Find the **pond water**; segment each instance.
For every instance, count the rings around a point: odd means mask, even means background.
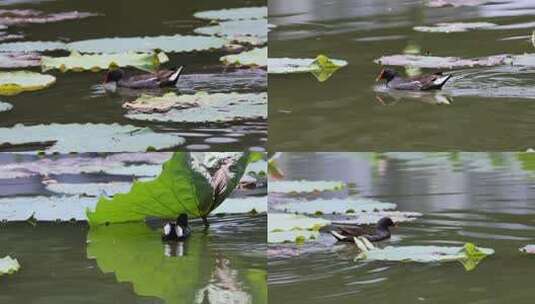
[[[383,154],[361,153],[283,153],[277,161],[287,180],[304,180],[342,181],[349,184],[346,189],[318,195],[327,198],[348,198],[362,197],[398,204],[398,210],[420,212],[423,216],[412,222],[402,222],[389,240],[377,243],[379,247],[417,245],[461,246],[468,241],[483,247],[492,248],[496,251],[495,255],[486,258],[470,273],[459,262],[421,264],[417,263],[353,261],[357,254],[356,245],[337,243],[328,233],[321,233],[317,241],[307,241],[303,246],[268,244],[269,299],[274,303],[480,303],[530,303],[532,298],[531,284],[535,259],[519,253],[520,248],[535,241],[535,156],[515,153],[389,153]],[[270,195],[270,208],[296,196]],[[317,194],[307,198],[318,198]]]
[[[129,90],[111,92],[104,90],[101,84],[106,72],[70,72],[62,73],[57,70],[46,72],[57,77],[56,84],[46,89],[33,92],[24,92],[15,96],[2,96],[0,100],[13,105],[13,110],[0,113],[0,128],[9,128],[17,124],[31,125],[57,123],[66,124],[90,123],[131,125],[139,127],[149,127],[157,132],[172,133],[185,138],[185,143],[180,146],[182,150],[225,150],[230,151],[264,147],[267,135],[267,123],[265,119],[247,119],[238,121],[186,123],[178,122],[159,122],[129,119],[125,117],[126,110],[121,107],[124,102],[134,100],[142,92]],[[170,35],[196,35],[193,30],[210,24],[210,20],[195,18],[193,14],[200,11],[257,6],[265,6],[265,1],[259,0],[248,1],[236,0],[213,2],[183,1],[179,3],[168,0],[125,2],[113,2],[100,0],[85,3],[68,1],[29,1],[0,3],[1,9],[34,9],[48,13],[58,13],[72,11],[96,13],[100,15],[82,19],[21,26],[10,26],[6,31],[10,34],[22,33],[25,37],[15,41],[57,41],[68,42],[91,39],[117,37],[136,37]],[[185,69],[176,88],[164,90],[187,94],[204,91],[210,93],[254,93],[265,92],[267,88],[267,78],[265,70],[252,68],[232,68],[220,63],[220,57],[237,51],[220,50],[168,53],[169,61],[164,64],[165,69],[183,65]],[[48,51],[47,56],[67,56],[67,51]],[[28,146],[24,149],[37,149],[43,146]],[[126,72],[137,73],[136,69],[130,68]],[[99,151],[99,146],[95,146],[91,151]],[[4,150],[14,149],[4,145]],[[29,68],[38,72],[41,68]],[[0,139],[0,148],[4,142]],[[152,144],[147,141],[147,148]],[[162,92],[151,92],[158,95]]]
[[[410,54],[472,58],[493,55],[534,53],[535,49],[530,40],[533,24],[533,2],[528,0],[482,1],[485,5],[456,7],[425,7],[425,1],[413,0],[380,1],[360,0],[323,1],[315,0],[292,1],[269,0],[269,22],[274,25],[269,34],[269,58],[313,58],[320,54],[336,59],[346,60],[349,64],[335,72],[327,81],[319,82],[310,74],[269,75],[270,119],[270,145],[280,151],[372,151],[428,150],[432,151],[455,150],[495,151],[522,150],[531,147],[534,137],[532,118],[535,112],[534,68],[525,66],[506,66],[479,68],[457,67],[439,97],[435,93],[405,94],[384,89],[384,84],[378,84],[374,81],[381,67],[373,61],[385,55]],[[415,31],[412,27],[437,24],[447,22],[488,22],[499,26],[447,33]],[[432,68],[417,70],[396,66],[397,71],[404,75],[437,70]]]

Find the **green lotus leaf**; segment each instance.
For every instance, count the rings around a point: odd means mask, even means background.
[[[15,71],[11,72],[0,72],[0,95],[15,95],[25,91],[34,91],[38,90],[43,89],[50,86],[55,83],[56,79],[54,76],[32,72],[26,71]]]
[[[266,5],[261,7],[250,7],[236,8],[217,10],[202,11],[194,14],[194,17],[202,19],[213,20],[239,20],[256,19],[267,18],[268,11]]]
[[[6,112],[12,110],[13,106],[9,103],[4,102],[0,102],[0,112]]]
[[[319,55],[314,59],[292,58],[268,58],[268,73],[275,74],[303,73],[310,72],[321,82],[325,81],[331,77],[338,69],[347,65],[347,61],[334,59],[331,59],[324,55]]]
[[[392,203],[382,202],[371,199],[360,198],[358,199],[319,199],[307,201],[293,201],[286,203],[277,204],[274,208],[288,212],[306,214],[314,214],[318,213],[325,214],[345,214],[349,210],[353,210],[353,213],[360,212],[369,212],[381,210],[391,210],[396,208],[396,204]]]
[[[362,253],[358,256],[358,259],[381,261],[417,262],[422,263],[445,262],[458,261],[462,263],[467,271],[471,271],[486,257],[494,254],[494,250],[489,248],[481,248],[467,242],[463,247],[433,246],[401,246],[397,247],[389,246],[382,249],[378,248]]]
[[[173,36],[141,37],[126,37],[108,38],[94,39],[74,42],[67,44],[67,49],[77,51],[83,53],[114,53],[137,52],[151,52],[155,50],[161,50],[165,52],[182,52],[203,51],[223,48],[229,42],[225,39],[216,37],[192,36],[175,35]]]
[[[80,53],[73,51],[68,57],[53,57],[43,56],[42,58],[41,65],[44,72],[53,69],[58,69],[64,72],[69,70],[78,71],[90,70],[93,71],[98,71],[102,69],[107,69],[113,64],[120,67],[131,66],[147,69],[155,69],[162,63],[169,61],[169,59],[163,52],[157,53],[136,53],[132,52],[113,54],[104,54],[82,55]]]
[[[270,181],[269,186],[269,191],[275,193],[298,193],[330,191],[337,191],[341,190],[345,188],[345,183],[337,181],[318,181],[296,180],[291,181]]]
[[[157,149],[170,148],[181,145],[186,141],[181,137],[168,133],[155,133],[149,128],[141,128],[128,125],[110,124],[112,125],[100,124],[51,124],[49,125],[36,125],[32,126],[16,125],[10,128],[0,128],[0,145],[4,144],[15,145],[23,145],[27,146],[37,143],[47,143],[46,152],[53,152],[68,153],[74,151],[79,153],[86,152],[139,152],[146,151],[149,145]],[[31,146],[26,149],[32,149]]]
[[[193,95],[177,95],[171,92],[161,97],[153,97],[143,96],[136,100],[123,106],[129,110],[125,116],[129,119],[135,120],[185,122],[228,122],[249,119],[266,119],[267,115],[267,93],[219,93],[209,94],[202,92],[197,93]]]
[[[0,276],[6,274],[11,274],[19,270],[20,269],[20,265],[17,260],[10,257],[11,256],[7,256],[3,258],[0,258]]]
[[[267,47],[262,48],[256,48],[252,50],[233,55],[227,55],[220,58],[220,62],[221,61],[228,65],[243,66],[249,66],[266,67],[268,59],[267,56]]]
[[[247,163],[247,153],[196,153],[176,152],[170,160],[164,163],[162,173],[154,180],[146,182],[135,181],[129,193],[115,195],[112,199],[102,198],[98,201],[95,211],[88,210],[87,215],[90,224],[94,226],[99,224],[128,222],[144,220],[148,215],[163,218],[174,218],[181,213],[186,213],[193,217],[201,217],[205,219],[210,212],[219,206],[234,189],[244,173]],[[225,172],[227,182],[218,195],[216,189],[222,185],[213,180],[219,169],[219,173]]]

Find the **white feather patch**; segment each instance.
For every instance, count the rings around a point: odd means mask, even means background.
[[[169,235],[171,231],[171,225],[168,223],[164,225],[164,235]]]
[[[182,237],[184,235],[183,230],[180,226],[177,225],[175,228],[176,235],[179,237]]]
[[[439,85],[443,83],[445,81],[446,81],[449,76],[450,75],[446,75],[441,77],[440,77],[433,81],[433,82],[435,85]]]

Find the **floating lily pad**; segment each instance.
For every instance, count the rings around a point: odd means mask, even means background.
[[[54,196],[50,197],[42,196],[28,197],[18,196],[16,197],[0,198],[0,220],[5,221],[25,221],[31,218],[40,221],[68,221],[72,219],[79,220],[86,220],[86,216],[85,212],[86,208],[94,208],[97,202],[97,198],[87,198],[76,196]]]
[[[62,42],[46,41],[23,41],[25,42],[20,42],[0,43],[0,52],[14,52],[21,53],[40,52],[56,50],[62,50],[66,49],[66,44]]]
[[[252,50],[233,55],[227,55],[220,58],[220,62],[221,61],[228,65],[243,66],[250,66],[267,67],[267,47],[263,48],[256,48]]]
[[[298,230],[318,230],[322,227],[332,223],[328,220],[301,215],[280,213],[268,213],[268,231],[271,232],[283,231]]]
[[[414,30],[422,32],[435,32],[446,33],[461,32],[465,32],[469,30],[478,29],[487,29],[492,28],[497,26],[496,24],[487,22],[454,22],[452,23],[438,23],[434,25],[430,26],[417,26],[413,27]]]
[[[256,20],[250,20],[228,21],[222,22],[216,25],[197,28],[193,31],[196,33],[206,35],[211,35],[225,38],[231,41],[242,43],[242,42],[257,45],[261,45],[267,43],[267,19],[258,19]]]
[[[268,73],[275,74],[303,73],[310,72],[320,81],[325,81],[331,77],[336,70],[347,65],[347,61],[334,59],[331,59],[324,55],[319,55],[314,59],[290,58],[268,58]]]
[[[52,13],[48,14],[44,12],[36,10],[30,9],[0,9],[0,24],[5,25],[12,25],[35,24],[40,24],[63,21],[80,19],[94,16],[98,16],[98,14],[83,12],[74,11],[68,12]]]
[[[301,215],[273,213],[268,213],[268,243],[275,243],[292,242],[301,243],[312,239],[316,239],[319,235],[319,229],[324,226],[329,225],[331,222],[327,220],[319,218],[314,218]]]
[[[130,119],[136,120],[159,121],[186,122],[225,122],[249,119],[266,119],[267,115],[267,93],[250,93],[246,94],[236,93],[221,93],[209,94],[202,92],[192,95],[177,95],[174,93],[169,93],[161,97],[149,98],[145,97],[124,106],[131,109],[125,116]],[[162,111],[165,113],[138,113],[137,108],[142,112],[148,112],[152,109],[158,111]]]
[[[157,176],[161,171],[161,164],[172,156],[170,153],[158,152],[159,153],[124,153],[110,155],[106,157],[100,157],[72,156],[55,159],[55,158],[44,157],[34,161],[7,163],[0,165],[0,179],[25,178],[39,175],[43,176],[67,174],[95,174],[121,175],[141,177],[150,177]],[[130,164],[130,162],[145,162],[149,164],[140,164],[136,165]],[[125,154],[131,159],[127,160]]]
[[[383,210],[391,210],[396,208],[396,204],[382,202],[371,199],[361,198],[357,199],[320,199],[308,201],[293,201],[293,202],[277,204],[274,208],[288,212],[306,214],[349,214],[359,212],[369,212]]]
[[[0,95],[15,95],[25,91],[33,91],[43,89],[55,83],[56,79],[54,76],[32,72],[26,71],[15,71],[11,72],[0,72]]]
[[[9,128],[0,128],[0,145],[4,144],[17,145],[29,145],[39,143],[46,143],[50,145],[44,151],[66,153],[73,151],[80,153],[85,152],[137,152],[146,151],[149,146],[159,149],[170,148],[181,145],[186,141],[181,137],[168,133],[155,133],[149,128],[141,128],[128,125],[110,124],[112,125],[100,124],[57,124],[26,126],[19,124]]]
[[[425,263],[459,261],[463,263],[467,270],[473,270],[484,257],[494,254],[494,249],[486,248],[475,247],[472,243],[468,243],[463,247],[429,246],[405,246],[395,247],[389,246],[382,249],[377,248],[360,254],[358,258],[361,259],[380,261],[418,262]]]
[[[383,56],[373,62],[383,65],[406,66],[425,68],[449,68],[474,67],[484,67],[502,65],[511,63],[511,59],[509,55],[495,55],[486,57],[467,59],[456,57],[445,57],[403,54],[405,55],[397,55]]]
[[[9,256],[7,256],[3,258],[0,258],[0,276],[6,274],[12,274],[16,272],[20,269],[20,264],[19,264],[17,259],[14,259]]]
[[[266,6],[261,7],[251,7],[237,8],[217,10],[202,11],[194,14],[194,17],[202,19],[213,20],[237,20],[256,19],[267,18],[268,11]]]
[[[204,218],[224,201],[236,187],[244,172],[247,162],[247,153],[232,152],[222,153],[196,153],[176,152],[171,159],[164,163],[162,172],[156,179],[146,182],[135,182],[128,193],[118,194],[111,199],[101,197],[94,212],[88,210],[88,218],[91,225],[98,225],[108,223],[121,223],[135,221],[141,221],[150,216],[165,218],[174,218],[177,214],[186,213],[191,216]],[[219,170],[226,166],[224,186],[214,181],[215,174],[223,174]]]
[[[262,197],[257,197],[235,198],[231,198],[227,199],[217,208],[211,213],[215,214],[241,214],[254,212],[259,213],[267,213],[267,205],[268,199],[266,195]]]
[[[520,251],[520,252],[528,254],[535,254],[535,245],[527,245],[519,249]]]
[[[469,6],[478,6],[484,4],[488,2],[491,2],[491,0],[427,0],[426,2],[426,6],[431,7],[445,7],[450,6],[454,7]]]
[[[302,193],[306,192],[327,191],[337,191],[341,190],[345,187],[345,183],[337,181],[315,181],[297,180],[292,181],[270,181],[268,186],[270,193]]]
[[[422,213],[415,212],[395,211],[378,211],[368,212],[357,211],[353,212],[347,212],[343,215],[347,218],[344,220],[337,220],[335,224],[350,225],[370,225],[375,224],[381,219],[385,217],[390,217],[395,223],[415,221],[417,218],[422,216]],[[351,217],[351,219],[348,218]]]
[[[2,102],[0,102],[0,112],[5,112],[10,111],[13,107],[10,103]]]
[[[22,52],[24,53],[16,52],[9,53],[0,53],[0,68],[20,68],[38,66],[40,65],[41,55],[34,53],[30,53]]]
[[[192,36],[175,35],[173,36],[143,37],[105,38],[80,41],[67,44],[67,48],[71,50],[75,50],[82,53],[114,53],[137,52],[151,52],[157,49],[167,52],[186,52],[210,50],[223,48],[228,43],[226,39],[216,37]]]
[[[103,195],[104,196],[112,196],[118,193],[125,193],[129,191],[133,183],[125,182],[111,182],[107,183],[60,183],[50,184],[45,187],[49,191],[66,195],[80,195],[96,197]]]
[[[169,61],[169,58],[162,52],[157,54],[153,53],[136,53],[132,52],[116,54],[105,54],[83,55],[77,52],[72,52],[68,57],[53,57],[43,56],[42,58],[41,65],[44,72],[51,69],[58,69],[62,71],[66,71],[70,70],[79,71],[87,70],[98,71],[101,69],[108,69],[109,66],[113,64],[120,67],[130,66],[146,68],[147,69],[153,69],[157,67],[162,63]]]
[[[250,163],[246,169],[246,173],[248,174],[261,175],[266,175],[267,173],[267,161],[263,160],[260,160]]]

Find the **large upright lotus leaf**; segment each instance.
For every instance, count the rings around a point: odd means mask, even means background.
[[[202,92],[192,95],[177,95],[174,93],[169,93],[161,97],[150,98],[142,97],[137,101],[131,103],[126,107],[133,109],[124,116],[133,120],[187,122],[193,123],[200,122],[228,122],[249,119],[267,119],[267,93],[221,93],[209,94]],[[164,112],[162,113],[151,113],[149,114],[141,112],[152,112],[150,110]]]
[[[48,184],[45,188],[49,191],[65,195],[81,195],[95,197],[103,195],[104,196],[112,196],[118,193],[124,193],[129,191],[133,183],[127,182],[110,182],[108,183],[58,183]]]
[[[230,198],[226,199],[223,203],[212,212],[214,214],[244,214],[253,212],[260,213],[267,213],[267,204],[268,200],[266,195],[262,197],[257,197],[235,198]]]
[[[303,73],[310,72],[321,82],[325,81],[331,77],[338,69],[347,65],[347,61],[334,59],[331,59],[324,55],[319,55],[314,59],[292,58],[268,58],[268,73],[275,74]]]
[[[10,111],[13,107],[10,103],[2,102],[0,102],[0,112],[5,112]]]
[[[68,49],[77,51],[83,53],[115,53],[136,52],[151,52],[157,49],[167,52],[186,52],[210,50],[223,48],[227,42],[225,39],[216,37],[192,36],[175,35],[173,36],[142,37],[103,38],[80,41],[67,44]]]
[[[34,53],[28,53],[24,52],[20,53],[16,52],[12,52],[8,53],[0,53],[0,68],[20,68],[31,67],[40,65],[41,55]]]
[[[170,160],[164,163],[162,172],[155,180],[146,182],[134,182],[132,189],[128,193],[115,195],[113,199],[101,198],[94,212],[88,209],[88,219],[92,226],[107,223],[116,223],[138,221],[142,221],[148,216],[154,216],[162,218],[174,218],[181,213],[186,213],[193,217],[205,217],[222,203],[227,196],[233,191],[244,172],[247,161],[247,154],[237,152],[221,153],[197,153],[176,152]],[[228,183],[220,195],[214,195],[214,187],[211,182],[216,171],[230,165],[228,173]]]
[[[26,71],[15,71],[11,72],[0,72],[0,95],[15,95],[25,91],[33,91],[43,89],[55,83],[56,79],[54,76],[32,72]]]
[[[337,181],[317,181],[297,180],[287,181],[284,180],[280,181],[270,181],[268,185],[269,191],[271,193],[303,193],[310,192],[333,191],[337,191],[341,190],[345,188],[345,183]]]
[[[360,198],[358,199],[318,199],[310,201],[295,201],[287,203],[277,204],[274,208],[288,212],[292,212],[304,214],[348,214],[360,212],[370,212],[382,210],[391,210],[396,208],[396,204],[377,201],[372,199]]]
[[[95,259],[99,269],[104,273],[114,273],[118,282],[127,282],[132,284],[134,291],[137,295],[156,297],[162,299],[168,304],[194,303],[196,293],[208,279],[214,267],[214,263],[208,255],[208,237],[202,233],[195,233],[184,243],[167,244],[162,242],[160,238],[160,231],[151,229],[143,223],[126,223],[114,225],[91,227],[88,235],[87,258]],[[176,256],[166,256],[175,252]]]
[[[25,221],[32,217],[36,220],[43,221],[68,221],[72,219],[79,220],[86,220],[85,210],[88,208],[93,208],[96,204],[97,199],[77,196],[37,196],[31,197],[17,196],[13,197],[0,198],[0,221]]]
[[[202,19],[213,20],[237,20],[256,19],[267,18],[268,11],[266,5],[261,7],[251,7],[237,8],[217,10],[202,11],[194,14],[194,17]]]
[[[112,125],[100,124],[58,124],[26,126],[20,124],[10,128],[0,128],[0,145],[4,144],[19,145],[26,145],[38,143],[47,143],[54,142],[44,151],[66,153],[73,152],[139,152],[146,151],[149,146],[158,149],[170,148],[181,145],[186,141],[182,138],[174,134],[166,133],[156,133],[148,128],[141,128],[128,125],[110,124]]]
[[[468,271],[473,270],[484,257],[494,254],[494,249],[486,248],[475,247],[472,243],[468,243],[463,247],[431,246],[405,246],[395,247],[389,246],[382,249],[378,248],[360,254],[358,258],[361,259],[381,261],[417,262],[422,263],[445,262],[458,261],[462,263]]]
[[[466,59],[458,57],[446,57],[432,56],[418,55],[404,54],[402,55],[394,55],[384,56],[377,59],[373,62],[383,65],[408,66],[422,68],[451,68],[474,67],[483,67],[494,66],[513,63],[509,55],[495,55],[486,57]]]
[[[9,256],[7,256],[3,258],[0,258],[0,276],[6,274],[11,274],[19,270],[20,268],[20,264],[19,264],[17,259],[14,259]]]
[[[62,50],[66,49],[66,44],[62,42],[50,41],[25,41],[21,42],[0,43],[0,52],[11,52],[9,53],[16,52],[21,53],[40,52],[58,50]]]
[[[430,26],[416,26],[413,28],[415,31],[426,32],[453,33],[454,32],[464,32],[475,29],[486,29],[496,27],[497,25],[493,23],[485,22],[453,22],[451,23],[438,23],[434,25]]]
[[[194,32],[199,34],[219,36],[239,43],[244,42],[248,43],[252,41],[254,45],[260,45],[267,42],[267,19],[257,19],[255,20],[248,20],[228,21],[222,22],[216,25],[203,27],[194,29]],[[257,38],[256,42],[253,38]]]
[[[98,71],[101,69],[106,69],[113,64],[120,67],[131,66],[149,69],[157,68],[160,64],[169,61],[169,58],[163,52],[157,53],[138,53],[132,52],[113,54],[104,54],[82,55],[77,52],[72,52],[68,57],[53,57],[43,56],[42,58],[41,65],[44,72],[51,69],[58,69],[62,71],[66,71],[70,70],[77,71],[89,70],[94,71]]]
[[[528,254],[535,254],[535,245],[527,245],[519,249],[520,251],[520,252]]]
[[[266,67],[268,58],[267,57],[267,47],[262,48],[256,48],[252,50],[233,55],[227,55],[220,58],[221,61],[228,65],[243,66],[251,66]]]

